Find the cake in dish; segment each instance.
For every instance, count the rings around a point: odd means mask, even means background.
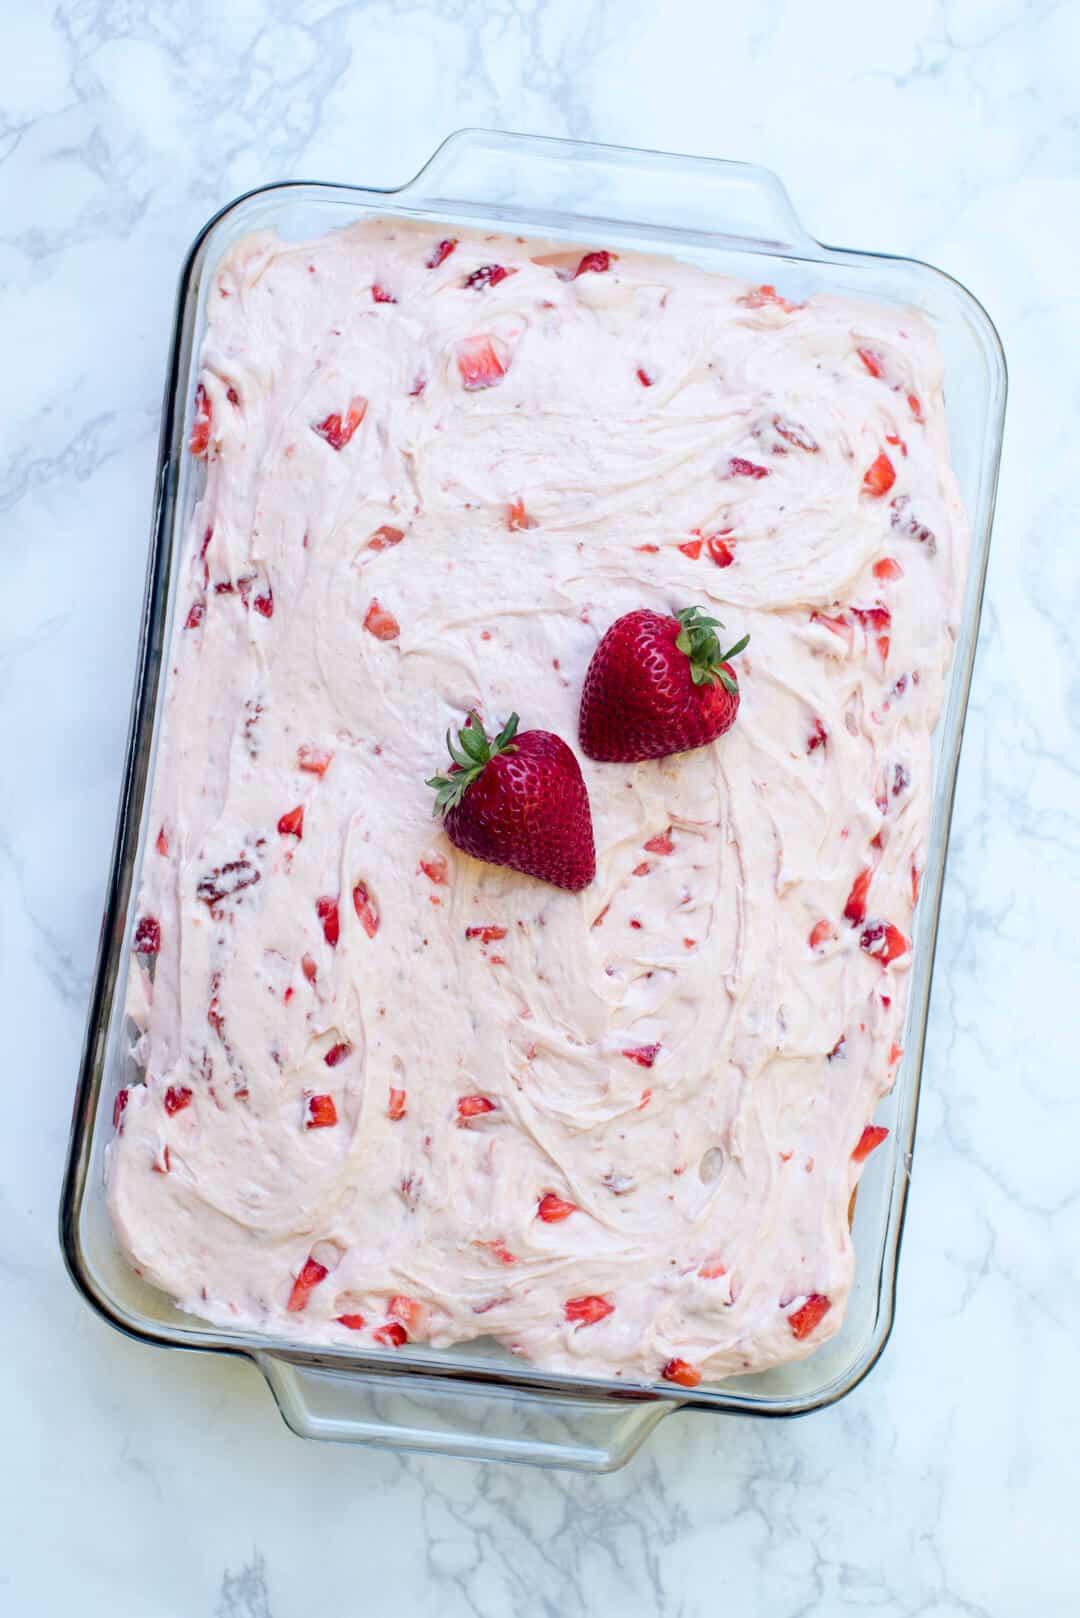
[[[190,447],[206,476],[181,555],[127,997],[145,1081],[119,1093],[107,1167],[109,1209],[121,1247],[145,1277],[201,1318],[297,1342],[386,1348],[491,1339],[542,1367],[591,1376],[692,1386],[806,1355],[840,1328],[854,1267],[847,1211],[899,1061],[912,930],[931,801],[931,748],[962,597],[968,533],[948,458],[940,358],[930,329],[915,311],[823,295],[803,302],[674,261],[376,220],[301,246],[258,235],[236,245],[213,274]],[[591,803],[597,875],[578,893],[469,858],[449,843],[424,780],[446,764],[444,735],[473,709],[495,731],[515,712],[575,747]],[[594,763],[577,745],[581,685],[602,635],[622,614],[698,604],[751,643],[739,659],[739,719],[715,744],[645,763]]]

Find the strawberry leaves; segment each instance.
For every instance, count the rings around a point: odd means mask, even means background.
[[[519,716],[514,712],[494,741],[490,742],[477,713],[473,710],[469,713],[466,725],[458,731],[458,744],[454,744],[452,728],[447,731],[447,746],[452,762],[451,770],[445,775],[436,775],[425,782],[437,792],[433,811],[434,816],[444,815],[459,804],[468,788],[477,780],[487,764],[501,754],[517,751],[512,742],[518,730]]]
[[[681,627],[675,642],[676,648],[688,656],[691,664],[691,675],[695,686],[718,681],[729,695],[735,696],[738,688],[735,680],[723,665],[744,650],[749,643],[749,634],[745,635],[727,651],[722,651],[714,629],[724,627],[722,622],[705,614],[699,607],[693,606],[679,610],[675,615]]]

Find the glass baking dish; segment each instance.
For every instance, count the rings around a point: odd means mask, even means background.
[[[182,269],[164,408],[141,643],[117,830],[61,1205],[61,1241],[71,1275],[90,1303],[118,1329],[157,1345],[247,1355],[263,1370],[288,1425],[305,1436],[601,1471],[623,1464],[662,1417],[678,1407],[766,1416],[792,1416],[820,1408],[849,1393],[874,1365],[888,1338],[894,1314],[897,1264],[911,1165],[930,986],[954,787],[978,629],[999,462],[1006,389],[1005,363],[997,333],[978,301],[950,276],[917,261],[824,247],[804,232],[777,177],[753,165],[470,130],[450,137],[414,179],[392,192],[297,182],[266,187],[235,200],[207,224]],[[880,1111],[891,1135],[866,1167],[855,1215],[856,1277],[843,1329],[808,1360],[689,1391],[569,1379],[525,1365],[495,1346],[468,1344],[453,1350],[304,1350],[292,1342],[213,1327],[182,1313],[130,1269],[114,1243],[105,1207],[103,1161],[116,1091],[133,1078],[124,1015],[124,991],[165,676],[179,554],[197,494],[197,476],[186,445],[211,271],[232,242],[254,230],[273,229],[286,239],[305,239],[372,213],[499,229],[576,244],[660,252],[757,282],[778,282],[788,297],[828,291],[918,307],[933,322],[944,355],[953,462],[972,527],[972,547],[961,628],[936,738],[930,845],[915,929],[904,1055],[893,1092]]]

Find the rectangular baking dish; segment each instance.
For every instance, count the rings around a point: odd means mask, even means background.
[[[89,1302],[119,1330],[157,1345],[247,1355],[263,1370],[287,1422],[301,1435],[601,1471],[623,1464],[662,1417],[678,1407],[766,1416],[793,1416],[826,1406],[854,1388],[881,1355],[893,1321],[898,1258],[911,1165],[926,1023],[953,794],[978,629],[999,462],[1006,389],[1005,363],[996,330],[975,297],[943,272],[916,261],[824,247],[802,230],[780,181],[768,171],[745,164],[468,130],[450,137],[412,181],[393,191],[301,183],[274,185],[238,198],[211,220],[196,240],[181,274],[164,410],[141,642],[117,829],[61,1204],[61,1242],[70,1273]],[[116,1092],[133,1077],[124,1014],[124,991],[170,639],[178,558],[197,494],[197,474],[186,449],[210,272],[232,243],[255,229],[274,229],[287,240],[305,239],[374,214],[502,230],[592,246],[665,253],[720,272],[776,284],[796,299],[822,290],[917,307],[932,321],[944,354],[951,453],[972,528],[972,549],[960,632],[936,739],[930,844],[915,931],[904,1055],[894,1090],[879,1113],[891,1133],[863,1176],[855,1219],[856,1278],[842,1332],[809,1358],[784,1367],[675,1395],[670,1385],[635,1388],[599,1380],[576,1381],[524,1365],[493,1345],[438,1351],[411,1344],[404,1350],[307,1350],[270,1337],[212,1327],[180,1312],[130,1270],[114,1243],[105,1208],[103,1160]]]

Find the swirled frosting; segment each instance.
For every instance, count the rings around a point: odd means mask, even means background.
[[[239,242],[213,274],[192,445],[207,473],[181,559],[128,996],[146,1081],[121,1094],[106,1172],[118,1241],[143,1274],[198,1316],[318,1344],[497,1341],[544,1367],[638,1380],[708,1381],[805,1355],[840,1327],[854,1269],[847,1210],[899,1059],[913,916],[929,818],[932,737],[958,622],[967,531],[948,457],[940,359],[930,328],[915,311],[821,295],[803,303],[664,258],[592,253],[381,219],[299,246],[262,234]],[[597,880],[577,896],[461,856],[442,835],[424,779],[445,761],[444,732],[472,707],[497,726],[513,711],[575,744],[579,689],[600,635],[624,611],[711,605],[733,639],[749,631],[736,728],[705,750],[629,767],[582,762],[596,830]]]

